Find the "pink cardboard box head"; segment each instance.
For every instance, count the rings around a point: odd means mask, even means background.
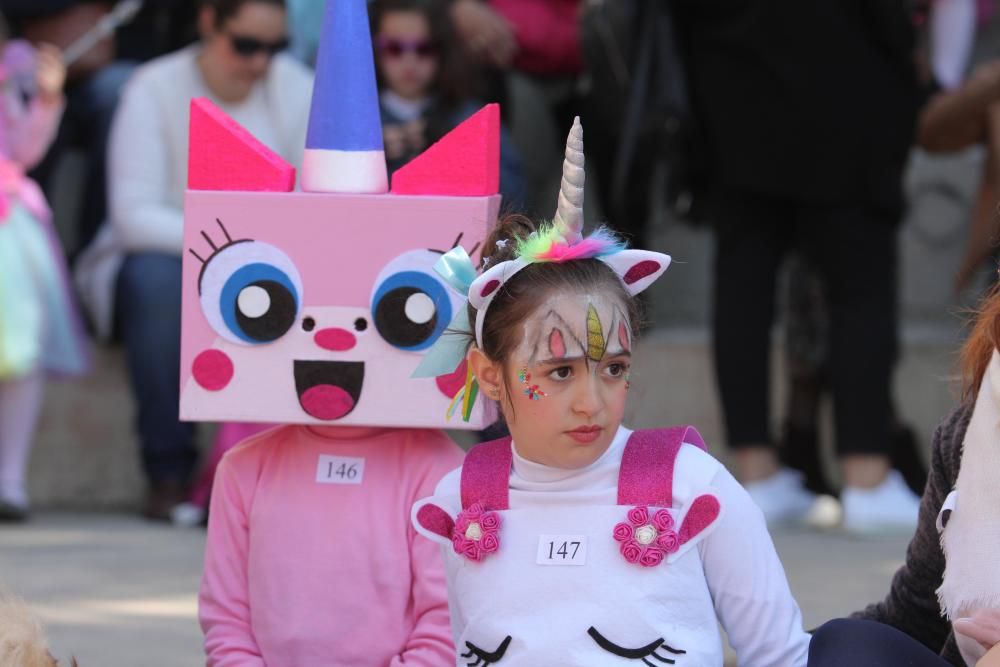
[[[501,198],[496,193],[495,172],[475,192],[465,183],[459,196],[404,194],[354,194],[287,192],[287,172],[259,145],[250,154],[260,154],[260,169],[246,168],[244,191],[234,191],[231,175],[220,174],[217,187],[203,165],[233,141],[244,144],[253,140],[235,130],[202,147],[191,144],[192,173],[199,174],[198,184],[190,183],[185,205],[180,416],[186,420],[253,421],[399,427],[483,428],[494,418],[494,409],[481,400],[469,422],[445,420],[446,409],[466,378],[464,364],[452,374],[433,378],[411,378],[424,353],[441,335],[465,300],[436,274],[432,266],[448,250],[459,244],[472,254],[496,220]],[[471,155],[474,160],[498,160],[499,115],[493,104],[469,120],[497,136]],[[192,112],[192,137],[197,136],[195,121],[226,125],[224,115]],[[435,151],[454,161],[447,135]],[[406,190],[420,191],[419,179]],[[440,193],[440,183],[426,191]]]
[[[251,192],[188,191],[185,209],[185,251],[184,262],[184,297],[181,354],[181,417],[190,420],[223,420],[437,427],[483,427],[484,419],[481,409],[468,424],[445,421],[445,411],[466,377],[461,367],[454,377],[411,379],[423,352],[439,337],[464,302],[433,270],[434,262],[457,241],[470,251],[496,216],[500,197],[430,197]]]

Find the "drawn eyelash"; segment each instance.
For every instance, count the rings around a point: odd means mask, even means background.
[[[188,248],[189,253],[195,257],[202,265],[198,281],[199,289],[205,269],[213,258],[222,251],[231,246],[237,244],[251,241],[253,239],[241,239],[233,240],[229,233],[223,224],[220,219],[216,218],[216,222],[223,233],[227,241],[220,246],[217,246],[210,236],[204,231],[199,232],[203,238],[208,244],[212,251],[210,255],[206,258],[202,258],[194,249]]]
[[[684,655],[686,651],[673,648],[665,643],[664,639],[660,638],[645,646],[635,649],[624,648],[613,643],[602,635],[593,626],[588,629],[588,633],[601,648],[610,653],[632,660],[640,660],[645,664],[651,667],[655,667],[659,664],[675,664],[676,660],[663,655],[659,655],[656,651],[664,651],[673,655]],[[651,657],[659,663],[651,662],[647,659]]]
[[[486,667],[499,661],[504,656],[512,638],[508,635],[501,643],[497,649],[492,652],[488,652],[476,646],[470,642],[464,642],[469,651],[459,657],[469,659],[468,667]],[[470,661],[475,658],[474,662]]]
[[[452,249],[458,247],[464,235],[464,232],[458,234],[458,236],[450,247]],[[477,241],[473,246],[471,250],[468,251],[468,255],[471,257],[476,251],[480,247],[480,242]],[[440,250],[431,247],[428,251],[443,255],[446,254],[446,251]]]

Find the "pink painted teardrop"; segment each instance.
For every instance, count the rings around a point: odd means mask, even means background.
[[[549,338],[549,346],[550,352],[553,358],[558,359],[564,358],[566,354],[566,349],[564,339],[559,329],[554,328],[551,332]]]
[[[618,331],[619,341],[621,346],[623,350],[630,351],[630,343],[629,339],[628,330],[624,322],[619,322],[619,327]]]

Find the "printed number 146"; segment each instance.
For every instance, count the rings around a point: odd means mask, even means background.
[[[343,479],[353,480],[358,475],[357,464],[352,464],[342,463],[334,470],[336,462],[330,461],[328,464],[328,470],[327,477],[331,479],[335,475]]]

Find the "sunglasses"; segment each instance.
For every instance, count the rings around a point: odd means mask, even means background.
[[[438,50],[436,45],[432,42],[427,40],[403,40],[385,37],[376,37],[376,46],[379,51],[392,58],[397,58],[402,56],[407,53],[412,53],[420,58],[424,58],[435,56]]]
[[[228,37],[232,45],[234,51],[239,55],[246,58],[252,57],[259,53],[264,52],[269,56],[273,56],[278,53],[287,49],[290,43],[286,38],[275,42],[262,41],[252,37],[238,35],[229,33]]]

